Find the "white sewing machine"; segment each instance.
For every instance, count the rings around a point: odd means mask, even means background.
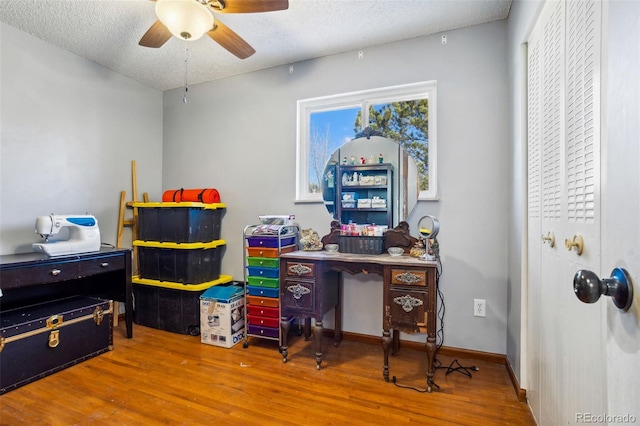
[[[47,255],[52,256],[99,251],[101,242],[97,219],[91,215],[53,215],[41,216],[36,219],[35,232],[43,238],[44,242],[32,244],[34,251],[46,253]]]

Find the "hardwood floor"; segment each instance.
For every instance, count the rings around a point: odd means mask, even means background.
[[[134,325],[134,339],[125,339],[124,322],[120,322],[114,333],[114,350],[0,396],[0,425],[202,425],[209,424],[232,425],[386,425],[409,424],[434,425],[535,425],[527,404],[519,402],[505,365],[479,360],[458,358],[463,367],[478,366],[471,378],[457,372],[446,375],[446,369],[439,369],[434,377],[441,390],[433,393],[423,393],[385,382],[382,377],[382,346],[345,340],[336,348],[329,337],[323,340],[324,358],[322,370],[316,370],[313,343],[295,335],[290,339],[289,360],[283,363],[275,341],[251,338],[246,350],[241,343],[229,349],[202,344],[199,337],[185,336]],[[396,376],[398,385],[424,389],[426,365],[425,352],[403,348],[390,361],[390,376]],[[438,355],[438,361],[446,368],[453,360],[450,356]]]

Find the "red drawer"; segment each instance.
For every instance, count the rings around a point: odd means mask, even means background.
[[[250,304],[246,306],[247,310],[247,314],[251,315],[260,316],[266,317],[279,318],[279,309],[270,307],[256,306]]]
[[[247,320],[250,325],[256,325],[266,327],[273,327],[271,328],[279,327],[279,318],[263,317],[251,315],[247,315]]]

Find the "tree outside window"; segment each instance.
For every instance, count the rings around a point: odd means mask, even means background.
[[[297,194],[297,201],[322,201],[321,194],[324,181],[327,177],[323,175],[326,163],[334,151],[353,138],[367,127],[380,132],[387,138],[397,141],[414,159],[418,168],[420,187],[420,199],[436,199],[436,166],[435,120],[436,88],[435,81],[408,85],[299,101],[298,106],[299,116]]]

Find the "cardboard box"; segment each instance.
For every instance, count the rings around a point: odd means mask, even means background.
[[[245,321],[244,290],[243,286],[237,285],[230,286],[220,286],[212,287],[203,293],[200,298],[200,316],[201,342],[207,344],[228,348],[230,348],[245,338]]]

